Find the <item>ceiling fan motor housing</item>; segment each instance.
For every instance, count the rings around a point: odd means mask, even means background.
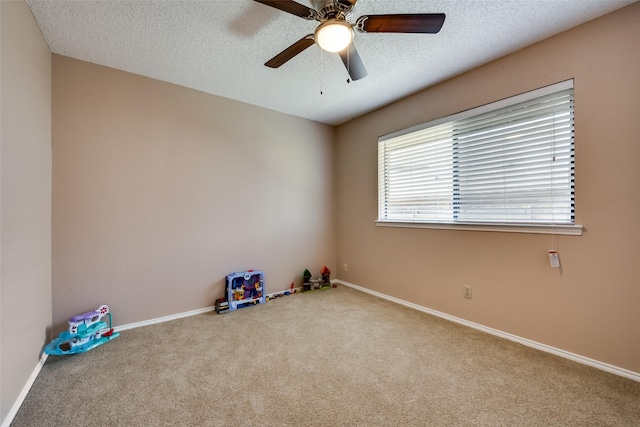
[[[317,19],[322,22],[323,22],[329,19],[342,19],[348,21],[351,17],[351,11],[356,1],[346,0],[310,0],[314,9],[317,11]]]

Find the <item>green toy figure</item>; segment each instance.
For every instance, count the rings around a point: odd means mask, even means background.
[[[305,269],[304,273],[303,274],[303,292],[308,291],[312,289],[311,285],[311,278],[312,276],[308,269]]]

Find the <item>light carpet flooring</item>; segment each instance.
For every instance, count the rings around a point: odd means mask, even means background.
[[[640,426],[640,383],[504,340],[340,285],[336,288],[293,295],[223,315],[209,313],[122,332],[120,337],[85,354],[61,357],[50,356],[11,426],[443,426]]]

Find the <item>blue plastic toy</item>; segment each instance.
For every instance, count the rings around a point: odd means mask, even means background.
[[[266,303],[265,286],[264,274],[260,271],[256,270],[249,270],[245,272],[232,273],[226,276],[226,297],[229,307],[229,311],[234,311],[239,308],[245,307],[249,305],[261,304]]]
[[[121,334],[114,331],[111,325],[112,318],[107,305],[102,305],[97,310],[74,316],[70,318],[68,322],[69,326],[68,330],[60,333],[58,337],[49,343],[45,348],[45,353],[52,355],[64,355],[82,353],[86,352],[119,336]],[[109,325],[100,320],[106,315],[109,315]]]

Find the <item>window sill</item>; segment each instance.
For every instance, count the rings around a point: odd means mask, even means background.
[[[430,229],[455,230],[476,231],[502,232],[541,234],[568,235],[580,236],[583,232],[583,226],[579,225],[537,225],[515,224],[490,224],[468,223],[434,223],[382,221],[378,220],[374,222],[379,227],[427,228]]]

